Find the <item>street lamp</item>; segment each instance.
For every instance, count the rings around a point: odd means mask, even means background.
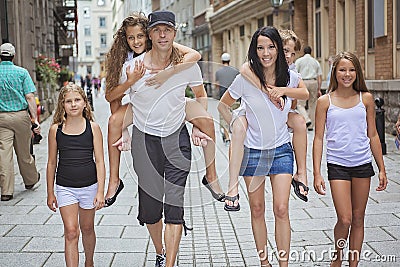
[[[184,23],[180,23],[179,26],[180,29],[184,36],[186,35],[188,28],[188,23],[186,22],[182,22]]]
[[[280,9],[283,3],[283,0],[270,0],[272,7],[274,8],[273,13],[276,15],[278,15],[279,11],[283,12],[287,12],[291,15],[289,16],[293,16],[294,12],[294,5],[293,0],[289,0],[288,6],[289,5],[288,9]]]

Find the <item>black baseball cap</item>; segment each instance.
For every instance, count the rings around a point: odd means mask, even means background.
[[[175,20],[175,14],[169,11],[156,11],[149,14],[148,17],[149,22],[148,23],[148,28],[151,28],[159,24],[165,24],[171,27],[174,27],[174,29],[176,25]]]

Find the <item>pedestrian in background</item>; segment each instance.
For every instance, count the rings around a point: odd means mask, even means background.
[[[229,66],[231,58],[229,53],[224,53],[221,55],[222,67],[216,71],[215,76],[215,83],[216,87],[219,91],[219,98],[220,100],[227,89],[231,84],[235,78],[240,72],[236,69]],[[225,121],[220,114],[220,127],[222,131],[222,138],[224,142],[229,144],[230,140],[228,125]],[[232,108],[236,108],[240,105],[235,105],[237,106]]]
[[[248,63],[251,70],[258,78],[257,87],[248,81],[242,74],[238,75],[221,99],[218,109],[227,122],[232,122],[232,115],[230,108],[237,99],[241,98],[241,102],[245,104],[245,111],[248,127],[245,142],[245,149],[240,171],[240,175],[244,177],[249,198],[253,235],[262,266],[271,266],[268,259],[267,246],[267,231],[265,219],[265,176],[269,176],[272,187],[273,209],[275,220],[275,241],[279,252],[279,266],[288,266],[288,261],[291,235],[288,205],[293,171],[294,158],[287,125],[288,114],[291,106],[292,98],[307,99],[308,95],[307,89],[296,72],[288,70],[288,65],[286,61],[281,38],[276,28],[272,27],[264,27],[259,29],[253,34],[248,51]],[[270,99],[277,101],[284,95],[288,96],[281,109],[278,109]]]
[[[331,266],[341,266],[343,258],[342,249],[346,247],[347,238],[349,245],[349,260],[350,266],[357,266],[360,258],[364,235],[364,225],[365,211],[369,194],[371,178],[374,174],[371,153],[374,157],[379,170],[379,184],[375,191],[386,190],[387,180],[380,142],[375,123],[375,107],[373,95],[368,92],[359,60],[355,55],[349,52],[341,52],[334,58],[331,81],[328,93],[320,98],[317,103],[313,149],[314,186],[317,193],[324,195],[326,188],[320,169],[323,150],[323,140],[326,127],[326,137],[327,145],[326,154],[328,175],[333,201],[337,216],[337,221],[334,229],[335,253]]]
[[[22,176],[26,189],[32,189],[35,184],[39,181],[40,175],[37,171],[35,164],[35,160],[30,153],[30,149],[32,133],[31,134],[32,121],[37,127],[33,130],[36,134],[40,134],[40,125],[38,121],[36,102],[34,94],[36,90],[35,86],[27,70],[12,63],[15,55],[15,47],[10,43],[5,43],[0,46],[0,57],[1,61],[0,66],[0,173],[1,201],[8,201],[13,198],[15,178],[14,174],[13,149],[14,148],[21,176]]]
[[[94,255],[96,240],[94,225],[95,210],[101,209],[104,205],[104,194],[105,172],[103,144],[103,138],[99,125],[93,121],[93,115],[87,98],[82,88],[70,82],[60,90],[56,111],[53,120],[53,125],[49,128],[48,141],[47,184],[47,206],[54,212],[59,208],[64,226],[65,254],[66,266],[79,266],[79,258],[78,244],[80,232],[82,233],[82,241],[85,254],[85,266],[94,266]],[[54,181],[56,184],[54,189]]]
[[[300,113],[305,119],[309,130],[312,130],[314,126],[316,102],[319,96],[321,96],[322,70],[320,65],[318,61],[314,58],[311,55],[312,50],[310,46],[305,46],[303,50],[304,52],[304,56],[299,58],[295,61],[296,69],[300,74],[309,92],[308,107],[307,112],[305,108],[307,102],[299,99],[298,103],[297,108]]]

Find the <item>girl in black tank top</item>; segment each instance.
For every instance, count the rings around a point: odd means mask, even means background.
[[[82,88],[70,82],[61,89],[55,114],[53,118],[53,124],[49,130],[48,145],[47,184],[47,205],[53,212],[59,207],[64,225],[65,247],[65,258],[68,265],[79,266],[78,246],[76,240],[66,238],[76,233],[76,229],[88,229],[82,235],[83,247],[87,250],[85,263],[93,266],[93,254],[89,251],[94,251],[96,238],[94,230],[94,221],[95,211],[104,206],[104,196],[105,168],[102,141],[102,135],[99,125],[93,122],[93,116],[86,96]],[[53,187],[56,179],[56,191]],[[80,219],[82,215],[86,219]]]

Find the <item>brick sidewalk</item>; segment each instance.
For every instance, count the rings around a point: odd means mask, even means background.
[[[201,179],[205,172],[201,149],[194,147],[192,166],[185,197],[185,218],[187,225],[195,227],[193,231],[182,237],[177,265],[182,266],[260,266],[253,239],[250,222],[250,214],[244,182],[240,179],[241,211],[236,213],[228,213],[223,210],[223,203],[213,201],[209,192],[201,183]],[[34,190],[25,190],[17,167],[15,192],[13,201],[0,203],[0,266],[64,266],[63,249],[64,245],[62,221],[59,212],[51,213],[46,206],[46,193],[45,174],[47,159],[47,133],[51,120],[47,119],[42,125],[44,140],[34,147],[38,168],[43,178]],[[97,237],[95,260],[95,266],[154,266],[155,254],[146,228],[139,226],[137,219],[137,177],[133,171],[130,153],[124,151],[121,161],[121,176],[126,186],[115,205],[97,212],[95,221]],[[388,172],[389,186],[385,192],[374,192],[377,185],[377,175],[373,178],[365,225],[366,229],[363,251],[372,255],[364,255],[371,260],[381,256],[388,262],[394,255],[399,262],[400,234],[400,153],[394,150],[393,137],[387,136],[388,153],[385,157],[385,164]],[[298,199],[291,190],[290,203],[290,212],[292,232],[291,252],[292,260],[289,266],[327,266],[329,262],[327,252],[333,248],[333,227],[336,220],[334,208],[328,187],[327,196],[319,196],[311,189],[309,202],[305,203]],[[216,163],[222,186],[226,189],[228,183],[227,162],[227,148],[222,142],[218,124],[216,124],[217,148]],[[105,147],[109,111],[108,106],[103,97],[95,98],[95,110],[96,120],[102,128]],[[266,216],[269,238],[269,251],[276,247],[274,239],[274,225],[271,200],[271,186],[266,182]],[[313,133],[309,132],[308,172],[310,185],[312,185],[311,145]],[[217,101],[210,99],[209,104],[210,112],[218,119],[216,108]],[[399,266],[394,262],[388,263],[380,261],[376,266]],[[361,261],[360,266],[372,266],[366,259]],[[276,257],[272,259],[272,265],[277,266]],[[307,257],[312,253],[316,254],[313,260]],[[81,266],[83,266],[83,253],[81,253]],[[83,252],[81,242],[79,251]]]

